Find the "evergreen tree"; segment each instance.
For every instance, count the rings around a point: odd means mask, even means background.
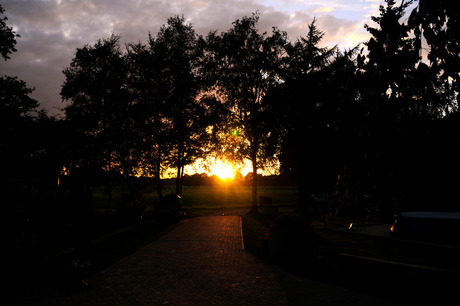
[[[413,10],[408,21],[409,26],[413,31],[415,35],[416,43],[422,55],[428,59],[429,63],[429,67],[424,67],[424,74],[436,75],[438,83],[435,92],[431,94],[435,96],[431,101],[435,107],[440,108],[443,115],[452,112],[458,111],[458,94],[459,90],[460,52],[460,16],[457,6],[457,2],[453,0],[439,1],[432,1],[420,0],[418,4]],[[427,46],[422,46],[422,38],[425,38]]]
[[[299,203],[299,208],[306,211],[311,199],[311,195],[314,189],[325,188],[324,174],[331,163],[325,161],[330,152],[329,147],[334,143],[330,137],[326,111],[330,103],[327,92],[331,91],[329,73],[326,69],[332,60],[337,51],[336,47],[330,48],[320,46],[325,33],[316,27],[316,19],[309,26],[309,30],[306,36],[301,38],[287,48],[289,57],[288,66],[285,82],[282,86],[284,93],[278,100],[283,104],[285,117],[284,122],[284,136],[282,142],[280,160],[283,172],[296,177],[301,189]]]

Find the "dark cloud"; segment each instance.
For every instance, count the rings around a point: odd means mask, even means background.
[[[168,17],[182,15],[193,24],[194,28],[198,34],[205,35],[211,30],[225,31],[232,26],[232,21],[259,10],[260,16],[259,29],[270,33],[273,26],[288,32],[290,39],[294,40],[307,33],[309,24],[315,15],[321,29],[326,32],[325,43],[340,44],[348,43],[343,36],[355,36],[361,20],[333,16],[333,10],[327,8],[325,2],[318,2],[314,5],[309,5],[307,1],[291,0],[276,1],[272,0],[93,0],[44,0],[40,1],[14,0],[3,5],[10,26],[22,37],[17,40],[17,52],[11,56],[11,60],[0,64],[1,74],[17,76],[27,82],[28,86],[37,88],[32,96],[52,114],[60,113],[57,109],[63,107],[59,93],[63,80],[62,69],[69,65],[76,49],[87,44],[94,44],[98,39],[107,37],[112,33],[121,34],[123,42],[146,42],[149,31],[155,36],[161,26],[167,22]],[[324,3],[319,10],[318,3]]]

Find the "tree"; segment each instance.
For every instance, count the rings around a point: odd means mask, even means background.
[[[0,4],[0,53],[6,62],[6,60],[10,59],[9,54],[17,51],[15,47],[16,43],[16,38],[21,37],[13,31],[11,27],[7,27],[6,22],[8,19],[6,16],[2,17],[1,16],[5,12],[2,6]]]
[[[283,95],[278,99],[282,104],[280,108],[285,117],[284,122],[284,135],[282,141],[282,152],[280,159],[283,172],[296,178],[300,188],[299,209],[306,211],[313,189],[324,188],[323,176],[331,162],[324,159],[333,151],[328,149],[333,142],[329,134],[329,122],[325,112],[326,107],[330,108],[328,98],[332,93],[331,87],[335,86],[334,82],[329,82],[331,71],[325,71],[336,52],[336,48],[319,47],[325,33],[316,27],[316,20],[313,20],[309,26],[309,30],[306,36],[299,39],[287,48],[289,56],[288,69],[283,87]]]
[[[123,172],[126,177],[135,166],[133,156],[133,146],[129,143],[135,140],[135,132],[132,128],[133,119],[130,115],[130,99],[126,84],[128,70],[125,57],[120,48],[119,44],[120,36],[114,35],[106,39],[100,40],[93,46],[88,45],[77,49],[76,53],[69,66],[63,70],[65,80],[61,90],[61,97],[72,102],[65,107],[66,119],[72,123],[83,139],[84,145],[76,149],[81,151],[80,158],[75,162],[81,167],[89,166],[102,168],[110,172],[115,169]],[[111,204],[111,182],[109,182],[109,201],[107,210]]]
[[[308,26],[308,32],[306,36],[299,39],[294,44],[289,46],[289,73],[292,78],[296,79],[301,78],[315,71],[319,71],[327,65],[330,59],[337,51],[337,45],[332,48],[319,46],[324,37],[325,33],[316,27],[316,19],[314,19]]]
[[[374,99],[383,97],[384,98],[403,97],[411,100],[411,95],[408,91],[414,86],[410,86],[411,77],[416,65],[420,61],[419,50],[414,47],[414,38],[409,37],[409,26],[399,21],[404,15],[406,9],[411,2],[402,2],[400,6],[395,6],[395,0],[386,0],[386,6],[380,5],[380,16],[373,16],[372,20],[380,26],[377,29],[366,24],[365,28],[372,36],[366,44],[368,51],[368,61],[365,68],[366,72],[366,77],[369,81],[365,85],[369,90],[368,94],[373,95]]]
[[[176,182],[176,193],[181,196],[182,190],[182,180],[184,173],[184,167],[204,155],[210,136],[206,129],[214,124],[210,120],[212,113],[212,108],[208,105],[209,99],[200,99],[200,94],[203,89],[199,74],[200,62],[203,50],[202,40],[195,32],[191,24],[185,22],[185,18],[176,16],[168,19],[167,25],[162,26],[156,38],[150,36],[149,43],[152,54],[159,101],[155,104],[161,107],[160,123],[167,131],[167,138],[171,152],[167,156],[170,164],[177,169]]]
[[[442,116],[453,105],[447,101],[451,98],[447,94],[446,87],[438,78],[439,71],[434,66],[430,67],[423,62],[421,56],[422,51],[421,46],[419,29],[415,28],[414,35],[411,34],[412,24],[402,22],[406,9],[413,1],[403,2],[398,6],[394,5],[396,1],[388,0],[386,7],[380,5],[380,16],[371,18],[381,27],[376,28],[366,25],[366,29],[372,34],[372,38],[366,43],[368,49],[367,62],[363,67],[365,71],[362,80],[364,85],[362,89],[363,99],[386,108],[390,101],[394,103],[393,112],[397,120],[405,120],[411,117],[423,117],[430,119]],[[371,102],[371,98],[379,103]],[[413,14],[409,21],[414,19]]]
[[[33,91],[35,89],[28,88],[26,83],[16,77],[5,76],[0,79],[0,107],[2,119],[2,122],[6,122],[14,120],[20,117],[24,118],[30,116],[31,112],[35,112],[39,105],[37,101],[29,96]]]
[[[457,173],[460,166],[458,159],[454,157],[458,151],[458,139],[459,105],[458,100],[460,69],[460,18],[456,1],[449,0],[440,2],[420,0],[408,19],[408,24],[415,37],[415,43],[418,47],[424,60],[419,66],[423,72],[419,81],[419,88],[430,116],[415,121],[408,129],[409,133],[408,141],[411,145],[406,145],[407,156],[402,164],[404,178],[407,183],[405,192],[411,201],[407,201],[410,209],[441,210],[459,210],[454,206],[456,196],[454,186],[459,184]]]
[[[410,119],[420,114],[421,104],[416,98],[417,93],[416,68],[420,60],[419,52],[410,33],[409,27],[401,21],[410,2],[403,2],[397,7],[394,0],[387,0],[385,5],[379,7],[380,15],[371,17],[378,27],[365,25],[366,30],[373,36],[365,44],[367,51],[366,55],[361,51],[357,59],[358,69],[354,80],[358,85],[358,92],[356,99],[355,113],[348,122],[348,142],[343,166],[337,186],[342,200],[346,198],[358,198],[366,195],[377,201],[382,211],[385,206],[396,198],[401,198],[400,180],[399,169],[397,164],[401,157],[402,149],[400,139],[402,127]]]
[[[163,199],[161,178],[162,170],[165,166],[170,131],[171,127],[166,119],[165,114],[167,108],[165,96],[166,92],[162,83],[165,78],[162,74],[162,70],[159,66],[163,65],[163,60],[159,53],[154,53],[152,45],[154,41],[150,36],[149,45],[137,44],[130,44],[127,58],[130,66],[129,71],[129,86],[133,99],[133,116],[136,118],[135,123],[136,129],[139,135],[138,149],[142,152],[141,162],[140,166],[144,175],[148,175],[153,174],[159,198]]]
[[[432,121],[445,115],[446,103],[449,99],[444,86],[439,80],[436,70],[421,61],[421,44],[416,35],[411,34],[412,27],[404,18],[406,10],[413,1],[402,1],[399,6],[392,0],[387,0],[385,5],[380,5],[380,15],[371,17],[378,27],[364,26],[373,35],[366,44],[368,51],[367,56],[361,54],[358,59],[359,68],[356,78],[359,88],[358,104],[362,112],[354,127],[355,135],[350,135],[348,150],[340,185],[347,185],[347,192],[353,195],[367,194],[377,201],[381,211],[387,210],[388,215],[392,214],[387,203],[397,203],[405,200],[408,182],[417,179],[410,174],[409,166],[422,152],[417,153],[408,145],[421,134],[417,128],[428,129]],[[416,165],[422,172],[429,168],[427,162]]]
[[[226,133],[241,137],[236,146],[232,146],[232,153],[240,156],[251,161],[254,174],[268,161],[274,159],[276,152],[276,136],[270,125],[266,95],[270,88],[277,86],[281,83],[281,70],[285,54],[286,34],[274,28],[271,37],[264,33],[260,34],[256,27],[259,17],[257,13],[249,17],[244,17],[240,20],[233,21],[233,28],[219,35],[214,32],[210,33],[207,38],[207,46],[208,66],[206,67],[212,90],[217,94],[217,98],[221,99],[231,115],[234,128]],[[253,174],[252,189],[252,212],[257,211],[257,176]]]
[[[2,176],[7,180],[27,172],[24,160],[34,153],[34,148],[31,136],[34,124],[34,119],[31,114],[37,112],[38,102],[29,96],[33,89],[27,87],[25,82],[15,77],[4,76],[0,78],[0,158],[3,171]]]
[[[50,201],[44,201],[51,193],[56,186],[56,173],[59,166],[59,159],[56,154],[61,148],[61,139],[53,137],[60,130],[54,128],[58,125],[54,119],[47,116],[45,110],[38,110],[39,106],[38,101],[31,97],[34,89],[27,86],[26,82],[15,76],[0,76],[0,168],[2,169],[0,177],[0,190],[2,194],[2,212],[8,228],[15,229],[23,228],[17,223],[25,221],[17,216],[18,209],[24,210],[32,222],[41,222],[39,217]],[[12,29],[6,25],[7,17],[0,17],[0,53],[5,61],[10,59],[10,54],[16,51],[15,47],[17,35]],[[18,244],[14,239],[7,240],[7,245],[13,246]],[[12,238],[21,233],[12,233],[10,238]],[[0,4],[0,14],[5,13]]]
[[[28,88],[25,82],[16,77],[6,76],[0,76],[0,111],[2,130],[6,132],[2,139],[6,139],[11,132],[14,128],[19,128],[20,121],[27,119],[31,113],[36,111],[38,107],[38,102],[29,96],[33,91],[34,89]],[[15,38],[20,37],[12,29],[6,25],[7,18],[6,16],[0,19],[0,53],[5,61],[10,59],[9,54],[17,51],[15,48],[16,42]],[[4,14],[4,10],[0,4],[0,14]]]
[[[7,181],[18,176],[24,175],[27,171],[26,169],[25,160],[33,154],[35,149],[31,141],[31,133],[34,128],[34,119],[32,115],[37,113],[39,103],[30,96],[34,89],[27,87],[26,83],[18,78],[4,75],[0,77],[0,159],[3,171],[2,178]],[[0,55],[6,60],[10,59],[9,54],[15,53],[16,38],[20,36],[15,33],[12,28],[7,26],[6,22],[9,18],[5,17],[0,17]],[[4,14],[4,10],[0,4],[0,14]],[[7,184],[2,183],[2,188]]]
[[[452,0],[442,1],[432,1],[420,0],[418,4],[413,10],[408,21],[409,26],[415,33],[416,43],[422,52],[425,51],[422,47],[422,33],[428,45],[427,58],[430,63],[430,69],[425,70],[435,75],[443,84],[437,87],[445,89],[436,97],[441,100],[444,114],[453,111],[458,110],[458,94],[459,90],[460,52],[460,16],[457,7],[457,2]],[[446,95],[450,95],[448,100],[442,97]]]

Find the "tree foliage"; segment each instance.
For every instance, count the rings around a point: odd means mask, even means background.
[[[15,76],[0,76],[0,166],[2,170],[0,177],[0,189],[5,198],[5,207],[14,211],[18,206],[24,206],[30,205],[25,200],[31,193],[31,182],[38,182],[39,190],[52,189],[55,183],[55,173],[59,167],[58,146],[54,141],[58,132],[49,127],[54,126],[55,119],[47,116],[45,110],[39,110],[39,102],[30,96],[35,89],[28,87],[27,83]],[[20,37],[6,23],[8,17],[0,17],[0,53],[4,60],[9,60],[12,53],[17,51],[15,47],[16,39]],[[4,15],[4,10],[0,4],[0,14]]]
[[[191,24],[186,22],[184,17],[169,18],[167,25],[161,28],[156,38],[150,37],[150,43],[159,65],[159,73],[161,80],[161,86],[164,93],[163,98],[167,106],[164,110],[164,119],[170,123],[169,138],[171,153],[168,163],[177,169],[176,181],[176,193],[180,195],[182,191],[182,178],[184,174],[184,167],[204,155],[208,140],[207,126],[213,124],[209,120],[210,109],[199,96],[202,86],[199,74],[200,60],[202,56],[201,39],[195,32]]]
[[[443,94],[450,95],[451,103],[447,103],[449,107],[458,108],[459,77],[460,63],[460,18],[456,2],[452,0],[436,2],[420,0],[418,4],[413,10],[408,20],[408,26],[412,29],[416,39],[415,44],[426,56],[430,63],[430,68],[436,75],[442,83],[444,88]],[[422,37],[425,38],[428,48],[422,48]],[[441,101],[447,102],[445,99]]]
[[[323,188],[327,176],[326,171],[332,164],[325,159],[332,153],[330,133],[332,121],[326,111],[334,102],[336,97],[330,97],[331,87],[341,84],[342,80],[331,80],[333,75],[328,70],[338,52],[336,47],[330,48],[320,46],[325,33],[316,27],[316,20],[313,20],[309,26],[309,30],[307,34],[299,39],[293,44],[289,44],[287,48],[289,58],[285,80],[282,86],[280,96],[277,100],[282,104],[278,107],[285,115],[282,121],[284,126],[280,159],[283,173],[295,176],[302,189],[300,203],[304,209],[308,205],[309,197],[315,188]]]
[[[65,108],[66,117],[88,142],[88,146],[81,148],[88,151],[80,156],[86,159],[78,162],[94,163],[109,170],[117,166],[124,168],[118,170],[127,170],[123,164],[129,155],[128,149],[124,147],[130,138],[122,136],[126,133],[130,133],[130,122],[128,93],[126,89],[127,67],[124,57],[119,45],[120,36],[113,35],[107,39],[100,40],[93,46],[86,45],[82,48],[77,49],[75,57],[67,68],[63,70],[65,81],[61,90],[61,95],[64,100],[69,100],[73,102]]]
[[[448,126],[453,127],[458,114],[458,16],[450,1],[434,4],[421,0],[408,18],[407,11],[412,2],[388,0],[379,8],[379,15],[372,17],[373,24],[364,26],[371,36],[368,41],[349,50],[323,46],[324,32],[312,21],[305,36],[290,43],[285,32],[274,28],[270,34],[258,32],[259,13],[236,20],[228,31],[220,33],[212,31],[204,38],[196,34],[191,24],[182,17],[171,17],[155,36],[150,34],[147,44],[128,44],[125,52],[119,46],[120,37],[116,35],[78,49],[69,67],[64,70],[66,79],[60,95],[72,103],[66,108],[67,119],[81,135],[83,160],[131,175],[138,169],[155,176],[160,187],[162,171],[167,168],[176,168],[176,193],[180,194],[184,167],[209,154],[234,161],[251,160],[254,172],[274,162],[280,162],[282,173],[296,177],[301,187],[301,203],[308,205],[310,193],[318,190],[333,193],[339,206],[367,194],[376,204],[390,211],[390,206],[408,204],[419,190],[416,185],[428,186],[437,161],[429,158],[430,154],[439,157],[450,146],[442,146],[430,136],[433,130],[439,136]],[[253,175],[253,209],[257,209],[257,176]],[[439,146],[440,153],[433,147],[422,149],[423,142]],[[427,40],[428,48],[423,47],[422,36]],[[422,183],[417,177],[425,177]]]
[[[25,174],[22,164],[27,156],[33,153],[35,148],[28,142],[31,140],[30,135],[33,130],[34,120],[32,116],[36,112],[39,105],[37,101],[29,96],[34,90],[28,87],[25,82],[16,77],[6,76],[0,76],[0,158],[3,170],[2,179],[8,180]],[[9,19],[5,16],[0,18],[0,53],[5,61],[10,59],[9,54],[15,52],[16,37],[20,37],[5,22]],[[4,10],[0,4],[0,14],[4,15]]]
[[[282,70],[286,44],[286,33],[274,28],[271,37],[264,33],[258,33],[257,25],[260,16],[256,13],[251,16],[236,20],[233,24],[233,28],[219,35],[212,31],[207,37],[208,59],[207,73],[210,84],[231,114],[231,120],[233,127],[227,133],[237,132],[232,135],[236,140],[225,144],[228,154],[250,160],[254,173],[265,164],[276,157],[277,151],[277,141],[276,132],[273,128],[266,97],[267,92],[281,83]],[[253,175],[253,209],[257,209],[257,175]]]
[[[136,174],[136,169],[145,174],[152,173],[160,180],[162,167],[172,167],[177,169],[176,193],[181,194],[184,167],[203,155],[210,138],[206,130],[211,124],[211,110],[208,99],[199,99],[202,88],[199,72],[199,67],[202,51],[200,47],[201,39],[194,31],[192,25],[186,23],[184,17],[172,17],[159,31],[156,37],[149,35],[148,45],[139,44],[128,44],[126,53],[122,51],[119,44],[120,36],[114,35],[107,39],[100,40],[93,46],[85,46],[77,50],[76,54],[70,65],[63,72],[66,78],[61,93],[62,98],[72,102],[66,109],[66,118],[71,121],[87,140],[86,154],[82,154],[89,162],[99,164],[109,170],[121,171],[126,175]]]
[[[12,27],[7,26],[6,22],[9,19],[5,16],[1,16],[5,12],[2,6],[0,4],[0,53],[6,62],[6,60],[10,59],[10,54],[17,51],[15,47],[16,45],[16,38],[21,37],[13,31]]]

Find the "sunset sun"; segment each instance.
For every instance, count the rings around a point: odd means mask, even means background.
[[[222,180],[235,178],[234,177],[235,173],[235,170],[231,164],[227,162],[225,162],[221,160],[217,160],[213,165],[211,168],[211,173],[222,179]]]

